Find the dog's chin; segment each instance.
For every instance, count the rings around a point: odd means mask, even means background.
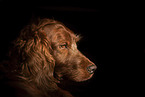
[[[59,83],[63,81],[67,81],[80,82],[86,81],[92,78],[93,74],[92,74],[88,77],[84,77],[82,78],[78,76],[76,77],[69,77],[61,76],[60,78],[60,76],[55,79],[57,79]]]
[[[92,73],[89,77],[80,79],[76,79],[75,81],[77,82],[81,82],[86,81],[92,78],[93,74]]]
[[[76,76],[78,77],[69,78],[69,80],[76,82],[81,82],[86,81],[92,78],[93,74],[92,74],[88,77],[82,77]]]

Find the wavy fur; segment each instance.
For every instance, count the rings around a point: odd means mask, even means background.
[[[61,89],[57,86],[57,83],[59,83],[61,78],[65,76],[67,78],[74,81],[83,81],[89,79],[93,74],[89,73],[86,69],[90,66],[96,66],[92,62],[81,53],[77,50],[76,43],[78,41],[78,37],[71,31],[61,23],[57,21],[50,19],[40,19],[36,21],[31,23],[25,27],[21,30],[20,35],[14,42],[14,45],[10,52],[10,60],[8,64],[3,66],[7,69],[7,71],[6,75],[10,78],[9,80],[5,82],[7,86],[11,87],[15,89],[15,92],[14,97],[68,97],[72,97],[72,95],[68,92]]]

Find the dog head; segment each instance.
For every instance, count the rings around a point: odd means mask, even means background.
[[[96,65],[92,62],[80,52],[77,48],[77,43],[79,40],[79,36],[76,35],[70,30],[61,23],[57,21],[49,19],[43,19],[36,22],[38,23],[33,23],[27,26],[21,31],[20,35],[16,41],[16,45],[14,46],[18,49],[15,49],[15,53],[20,61],[21,65],[20,67],[22,76],[24,76],[32,80],[33,79],[38,83],[45,83],[49,80],[55,82],[53,81],[59,80],[64,77],[70,80],[76,81],[78,82],[87,80],[91,78],[93,74],[96,69]]]
[[[76,35],[70,30],[61,23],[56,21],[56,23],[54,23],[47,25],[44,26],[40,29],[43,30],[47,35],[48,39],[49,39],[52,50],[52,55],[55,61],[55,66],[54,71],[56,75],[57,78],[60,79],[64,77],[71,80],[76,81],[78,82],[87,80],[91,78],[93,74],[97,67],[96,66],[93,62],[92,62],[80,52],[77,48],[77,42],[79,41],[80,37]]]

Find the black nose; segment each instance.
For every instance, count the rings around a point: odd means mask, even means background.
[[[93,74],[97,68],[97,66],[95,65],[90,65],[92,66],[88,66],[87,69],[90,74]]]

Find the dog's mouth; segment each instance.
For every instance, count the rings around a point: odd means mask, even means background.
[[[59,72],[55,72],[54,75],[55,78],[58,82],[59,83],[64,80],[70,80],[76,82],[81,82],[91,79],[94,73],[97,68],[97,66],[95,65],[91,65],[87,67],[86,70],[82,69],[80,69],[72,73],[71,71],[71,74],[68,70],[66,74],[66,71],[65,73]]]

